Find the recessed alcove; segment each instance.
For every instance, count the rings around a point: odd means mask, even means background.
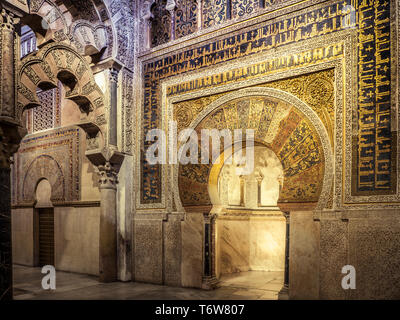
[[[241,175],[237,169],[242,166],[238,164],[236,153],[226,158],[218,176],[218,212],[216,220],[216,275],[222,286],[234,286],[259,289],[270,286],[271,290],[278,292],[283,285],[283,280],[285,257],[285,218],[277,206],[279,192],[283,182],[283,170],[282,165],[274,152],[264,145],[254,146],[254,169],[246,175]]]

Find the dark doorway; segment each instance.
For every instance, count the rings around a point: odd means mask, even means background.
[[[54,266],[54,208],[39,208],[38,211],[38,258],[39,266],[50,265]]]

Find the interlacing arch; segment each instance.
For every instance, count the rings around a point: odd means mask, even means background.
[[[81,112],[81,121],[78,125],[86,131],[90,142],[88,146],[88,149],[101,148],[101,133],[105,131],[106,122],[104,98],[101,90],[96,83],[94,79],[93,74],[87,60],[78,53],[71,47],[62,43],[49,43],[36,52],[29,55],[22,60],[18,75],[18,86],[17,84],[18,96],[17,111],[21,119],[24,110],[34,107],[39,106],[40,102],[36,94],[37,89],[48,90],[57,86],[58,80],[62,83],[65,89],[65,98],[73,101],[78,105]]]

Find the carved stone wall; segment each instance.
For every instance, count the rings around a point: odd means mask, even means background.
[[[176,0],[175,21],[175,38],[179,38],[193,33],[197,31],[198,25],[197,27],[198,21],[198,0]]]
[[[80,199],[81,177],[80,172],[82,152],[81,148],[81,129],[75,128],[68,128],[55,129],[40,133],[27,136],[21,143],[18,153],[14,156],[13,177],[13,204],[17,205],[25,203],[29,203],[33,204],[35,200],[35,195],[36,187],[39,181],[44,178],[48,180],[52,187],[52,201],[59,202],[72,201]]]
[[[31,133],[43,130],[55,128],[61,126],[61,98],[60,85],[56,88],[44,91],[37,92],[38,99],[40,102],[40,106],[26,111],[27,125],[26,123],[28,133]]]
[[[298,214],[294,238],[313,243],[308,245],[293,244],[296,249],[290,260],[294,297],[305,297],[303,282],[313,290],[309,297],[330,299],[334,298],[397,297],[399,291],[391,288],[389,282],[398,283],[397,271],[400,258],[396,255],[398,220],[396,213],[400,207],[398,168],[398,24],[398,3],[381,0],[359,1],[340,0],[336,1],[198,1],[197,30],[180,38],[172,30],[170,40],[153,49],[143,48],[138,59],[135,90],[135,106],[138,112],[136,148],[135,153],[142,158],[136,167],[134,186],[137,193],[135,219],[152,223],[169,220],[169,216],[182,213],[182,283],[201,286],[200,269],[190,272],[190,264],[202,260],[204,269],[206,260],[200,251],[204,244],[204,213],[211,211],[207,185],[210,166],[166,166],[150,165],[143,157],[150,144],[145,141],[146,133],[153,128],[168,130],[168,120],[178,121],[178,131],[189,127],[196,128],[200,113],[204,116],[204,128],[234,128],[242,119],[248,128],[257,123],[256,133],[273,131],[282,145],[276,152],[283,163],[287,182],[281,194]],[[251,88],[265,88],[278,90],[298,99],[305,104],[328,139],[308,147],[303,140],[307,136],[305,127],[291,130],[292,118],[283,118],[282,125],[272,129],[267,117],[258,121],[265,111],[252,115],[251,102],[239,109],[243,92]],[[324,149],[324,169],[310,170],[309,177],[289,178],[288,163],[292,161],[302,167],[298,157],[302,151],[308,154]],[[346,264],[354,264],[364,282],[357,293],[345,292],[341,287],[341,268]],[[323,213],[301,211],[300,203],[322,200]],[[208,108],[217,100],[237,93],[230,113],[228,103],[214,110]],[[313,268],[302,266],[304,256],[311,257]],[[189,243],[188,228],[196,234],[196,243]],[[291,134],[303,141],[298,150]],[[301,273],[315,268],[316,276]],[[373,288],[375,281],[384,283],[383,288]],[[173,256],[169,253],[163,252],[165,262]],[[142,240],[134,235],[136,249]],[[392,209],[391,217],[384,217],[388,209]],[[177,21],[172,19],[171,24],[175,31]],[[136,266],[136,275],[145,272]],[[162,240],[165,246],[168,238],[164,236]],[[372,242],[375,236],[380,244]],[[372,253],[366,252],[369,245]],[[390,274],[385,281],[385,272]]]
[[[172,26],[172,21],[171,14],[166,8],[167,0],[156,0],[151,9],[151,13],[153,14],[154,18],[151,22],[151,43],[153,47],[169,42],[171,40]]]
[[[398,271],[400,267],[399,245],[399,235],[400,223],[398,217],[398,211],[394,210],[379,211],[375,210],[350,211],[327,213],[320,216],[320,289],[320,299],[399,299],[400,295],[399,287],[400,279]],[[340,271],[344,265],[353,265],[356,270],[356,290],[343,290],[341,286],[341,280],[343,276]]]
[[[244,30],[239,27],[232,27],[230,35],[220,36],[221,32],[215,33],[217,37],[207,43],[207,37],[201,38],[204,42],[196,46],[200,39],[190,41],[190,46],[178,45],[180,49],[170,53],[165,49],[144,58],[142,72],[144,86],[142,100],[143,129],[142,140],[147,130],[162,126],[161,90],[166,90],[166,97],[195,95],[196,90],[210,91],[218,86],[229,86],[234,89],[234,82],[249,81],[266,74],[277,76],[287,70],[286,77],[301,73],[300,66],[312,66],[324,61],[342,59],[347,60],[345,69],[331,65],[334,78],[345,73],[349,84],[342,88],[336,86],[337,98],[342,100],[337,105],[342,111],[337,110],[334,118],[333,109],[319,108],[325,103],[318,99],[325,100],[332,105],[332,84],[322,79],[317,79],[307,85],[308,93],[301,98],[315,109],[325,124],[335,148],[339,148],[336,142],[345,140],[345,171],[340,174],[340,169],[336,169],[337,174],[345,175],[344,191],[335,190],[337,200],[341,193],[346,193],[346,203],[362,202],[374,195],[374,201],[397,201],[399,194],[392,194],[397,187],[397,162],[395,158],[397,139],[386,137],[388,127],[363,129],[373,125],[365,122],[380,119],[382,127],[390,125],[396,117],[389,109],[381,108],[382,115],[377,113],[366,116],[360,114],[356,101],[366,98],[369,102],[368,91],[356,88],[354,79],[360,76],[355,67],[354,63],[364,63],[365,56],[349,47],[357,43],[364,45],[364,29],[359,29],[363,22],[360,15],[352,15],[352,10],[363,12],[372,8],[364,3],[354,3],[352,8],[346,1],[317,4],[311,11],[299,4],[281,10],[284,15],[277,21],[271,20],[275,15],[269,14],[253,21],[259,21],[258,25]],[[144,161],[141,168],[142,193],[141,203],[162,203],[162,191],[156,182],[162,174],[160,167],[147,165]],[[387,16],[396,9],[391,4],[377,0],[372,2],[383,12],[372,23],[383,27],[385,31],[381,37],[374,31],[375,48],[379,47],[380,57],[389,57],[389,51],[396,49],[378,45],[395,32],[394,25],[390,26]],[[390,83],[389,58],[380,59],[385,73],[368,81],[368,86],[378,85],[381,91],[388,87],[384,85],[392,83],[391,88],[396,84],[396,78]],[[363,188],[360,183],[366,180],[371,181],[373,175],[377,187],[362,198]],[[242,60],[260,54],[252,61],[261,61],[262,52],[273,57],[269,62],[250,65]],[[163,89],[160,85],[172,77],[184,79],[186,75],[193,80],[180,80],[179,84]],[[377,154],[367,161],[362,160],[360,148],[369,154],[378,145],[382,146]],[[379,95],[393,104],[395,100],[394,90],[388,90]],[[354,40],[344,46],[340,39],[345,32],[352,35]],[[365,143],[371,143],[373,135],[377,135],[386,142],[363,147]],[[291,52],[285,58],[274,55],[270,49],[282,50],[281,54]],[[189,72],[201,72],[206,76],[196,78]],[[229,67],[236,65],[242,66],[225,72],[222,66]],[[375,168],[367,180],[364,175],[371,171],[367,168]],[[142,153],[147,150],[146,142],[142,141]],[[343,147],[335,152],[342,158]],[[350,18],[354,16],[359,16],[360,21]],[[242,59],[240,63],[232,63],[236,59]],[[379,105],[389,106],[388,102],[383,102]],[[212,70],[221,65],[218,72]],[[346,112],[345,123],[342,116]],[[367,158],[372,156],[362,152]],[[393,71],[397,65],[392,63]],[[395,52],[390,56],[396,56]]]
[[[135,23],[139,23],[135,19],[134,5],[131,1],[125,0],[120,1],[112,1],[109,7],[110,12],[114,27],[117,36],[116,43],[117,47],[113,50],[115,55],[118,60],[125,64],[125,66],[131,70],[133,70],[134,66],[134,53],[136,49],[136,45],[137,41],[134,37],[135,33]]]
[[[181,38],[189,35],[198,33],[202,29],[212,28],[216,31],[219,26],[225,26],[249,17],[253,17],[258,15],[287,5],[283,0],[234,0],[230,1],[226,0],[177,0],[173,1],[144,0],[138,2],[140,8],[144,10],[141,16],[150,16],[152,26],[150,31],[151,43],[153,47],[167,43],[172,40]],[[298,2],[298,0],[291,0],[290,3]],[[151,5],[151,12],[146,8]]]

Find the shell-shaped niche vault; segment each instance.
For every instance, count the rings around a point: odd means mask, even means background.
[[[216,108],[196,125],[196,131],[203,129],[243,129],[254,129],[255,139],[255,145],[264,146],[275,155],[282,167],[283,176],[280,180],[281,187],[278,202],[283,203],[317,203],[320,196],[324,179],[325,162],[324,149],[319,134],[310,119],[298,108],[287,102],[274,97],[253,95],[230,100]],[[183,206],[212,205],[208,189],[210,174],[213,164],[194,164],[180,165],[178,175],[180,196]]]

